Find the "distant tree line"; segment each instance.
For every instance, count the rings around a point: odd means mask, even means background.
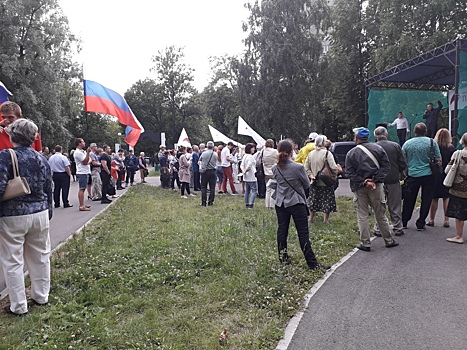
[[[366,78],[456,38],[465,38],[467,33],[466,1],[414,0],[335,0],[330,3],[325,0],[263,0],[245,5],[250,14],[243,24],[245,49],[240,56],[213,57],[211,61],[212,75],[209,84],[200,93],[193,87],[193,70],[185,61],[183,48],[171,46],[154,54],[152,73],[154,78],[135,82],[125,93],[125,98],[145,128],[156,133],[165,132],[169,143],[176,142],[182,128],[186,129],[192,142],[197,143],[210,139],[208,124],[241,142],[248,142],[248,138],[237,134],[237,119],[240,114],[264,138],[290,137],[300,144],[311,131],[324,133],[335,141],[350,138],[352,127],[365,125],[365,99],[364,82]],[[80,41],[70,32],[67,21],[56,0],[2,0],[0,6],[0,78],[14,94],[13,99],[21,105],[25,114],[39,125],[45,146],[52,146],[58,143],[71,147],[75,136],[98,142],[119,142],[117,133],[125,129],[111,118],[97,114],[83,113],[82,70],[71,58],[80,47]],[[138,149],[152,153],[157,145],[146,138],[137,144]],[[323,54],[323,43],[330,49]]]

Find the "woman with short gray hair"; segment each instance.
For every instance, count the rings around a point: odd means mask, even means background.
[[[0,260],[3,266],[4,273],[10,304],[4,308],[7,313],[18,315],[26,314],[28,310],[23,273],[25,260],[31,282],[31,296],[32,302],[38,305],[47,304],[50,290],[50,264],[49,260],[51,249],[49,231],[49,220],[52,215],[52,174],[48,161],[31,147],[36,137],[37,127],[32,121],[25,119],[18,119],[6,129],[18,160],[20,176],[26,179],[31,190],[30,194],[0,202]],[[4,194],[9,180],[13,179],[13,167],[9,150],[2,150],[0,154],[0,199]]]

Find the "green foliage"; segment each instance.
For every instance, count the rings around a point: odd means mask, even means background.
[[[19,103],[22,107],[24,116],[35,121],[38,125],[45,145],[53,145],[59,143],[66,147],[71,135],[66,126],[73,115],[65,115],[61,113],[65,110],[69,111],[73,106],[66,106],[67,102],[61,98],[68,82],[79,77],[80,72],[71,59],[72,53],[77,49],[78,41],[69,31],[67,19],[63,14],[56,0],[24,0],[20,1],[0,1],[0,26],[2,30],[0,34],[0,78],[13,94],[13,100]]]
[[[229,328],[227,348],[236,349],[271,349],[283,335],[285,325],[301,306],[305,294],[322,275],[323,271],[311,272],[307,269],[293,224],[290,229],[289,246],[292,262],[289,266],[278,263],[276,248],[276,223],[275,213],[264,208],[264,202],[258,201],[256,211],[245,210],[242,197],[216,196],[215,206],[202,209],[199,205],[199,198],[181,200],[178,193],[148,186],[139,185],[133,187],[110,208],[54,254],[52,265],[52,294],[47,307],[32,307],[28,316],[22,318],[0,317],[0,342],[5,348],[22,349],[50,348],[99,349],[215,349],[219,347],[218,336],[224,327]],[[336,262],[358,243],[357,225],[354,216],[351,198],[338,198],[339,213],[331,214],[332,225],[316,223],[310,228],[312,246],[321,262],[331,264]]]

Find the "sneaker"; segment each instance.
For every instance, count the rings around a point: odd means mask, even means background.
[[[238,195],[240,194],[236,191],[232,192],[232,195]]]
[[[402,231],[395,232],[395,236],[403,236],[404,235],[404,231],[400,230]]]
[[[461,244],[465,243],[464,242],[464,241],[462,237],[454,237],[452,238],[447,238],[446,240],[449,242]]]
[[[373,234],[375,237],[382,237],[382,234],[378,231],[374,231]]]
[[[403,223],[403,227],[401,228],[406,229],[407,229],[407,223]]]
[[[422,226],[424,227],[417,227],[416,230],[418,231],[422,231],[426,230],[426,225]]]
[[[194,197],[195,197],[195,194],[190,193],[189,196]]]
[[[184,195],[183,196],[182,194],[181,199],[187,199],[188,197]]]
[[[358,249],[366,252],[370,252],[371,251],[371,247],[367,246],[369,247],[362,245],[364,244],[359,244],[355,247],[358,248]]]
[[[224,192],[222,191],[218,191],[218,194],[224,194]]]
[[[389,244],[386,244],[386,248],[390,248],[394,247],[399,246],[399,243],[397,241],[393,240],[393,242]]]

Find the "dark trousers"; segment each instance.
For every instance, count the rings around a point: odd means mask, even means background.
[[[405,129],[397,129],[397,134],[399,141],[399,145],[402,147],[406,140],[407,130]]]
[[[434,138],[438,129],[437,123],[433,124],[427,124],[427,131],[426,136],[432,138]]]
[[[201,187],[200,182],[200,173],[198,172],[193,172],[194,184],[194,191],[199,191]]]
[[[121,189],[122,187],[122,179],[124,178],[125,174],[125,169],[123,169],[118,171],[118,176],[116,181],[116,185],[117,189]]]
[[[425,225],[425,221],[428,215],[436,187],[437,175],[427,175],[429,176],[415,177],[408,177],[405,181],[407,185],[407,191],[405,194],[403,203],[402,216],[403,225],[406,226],[407,222],[411,219],[420,187],[421,187],[421,205],[419,215],[419,217],[416,222],[416,228],[423,228]]]
[[[133,167],[127,167],[126,171],[127,171],[126,181],[125,182],[127,186],[130,181],[131,186],[134,182],[134,178],[136,169]]]
[[[102,184],[102,193],[101,200],[108,200],[107,193],[110,182],[110,176],[107,172],[102,169],[101,173],[100,173]]]
[[[311,268],[317,267],[318,263],[309,240],[308,217],[305,204],[298,204],[293,206],[285,208],[283,205],[281,207],[275,206],[278,221],[277,238],[279,260],[283,261],[288,259],[287,246],[287,241],[290,222],[290,218],[293,218],[299,239],[300,246],[308,266]]]
[[[176,181],[178,188],[182,187],[180,186],[180,182],[178,174],[178,172],[174,171],[172,172],[171,181],[171,188],[173,189],[175,188],[174,185]]]
[[[65,172],[54,172],[53,174],[54,192],[53,194],[55,207],[58,207],[60,204],[60,191],[62,195],[62,201],[64,206],[69,205],[69,201],[68,199],[69,195],[70,181],[70,176]]]
[[[213,205],[214,200],[215,196],[216,184],[216,169],[208,169],[202,174],[201,175],[201,189],[202,205],[206,207],[207,195],[207,186],[209,183],[209,198],[208,205]]]
[[[187,194],[190,195],[190,186],[189,186],[190,184],[185,182],[181,182],[181,193],[182,197],[185,193],[185,190]]]
[[[266,194],[266,184],[264,175],[262,176],[258,176],[257,179],[258,194],[258,198],[265,198]]]

